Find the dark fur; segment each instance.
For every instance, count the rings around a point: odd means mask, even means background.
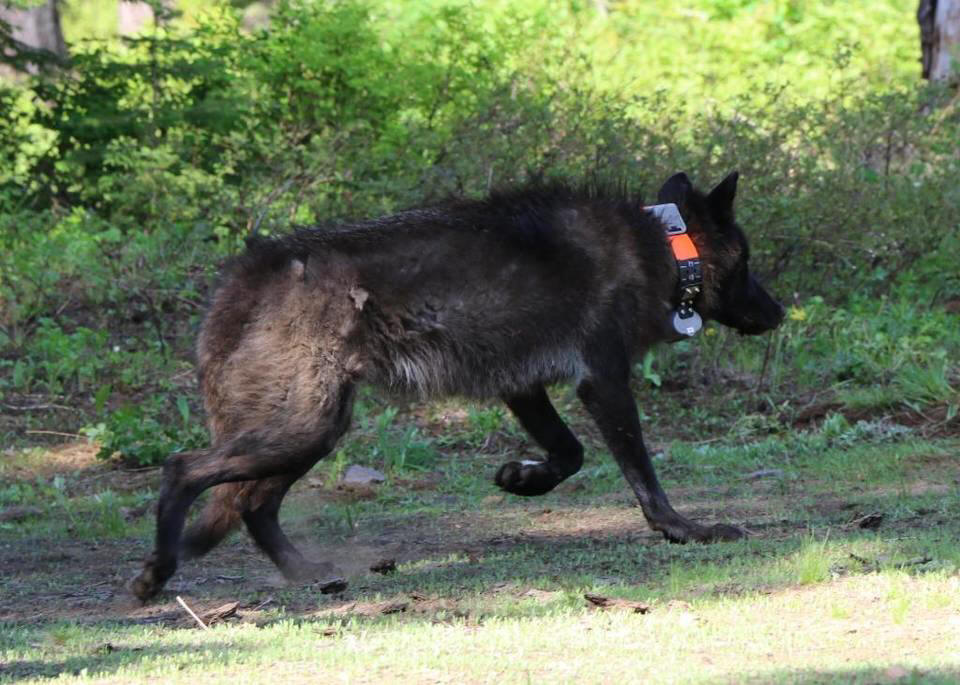
[[[462,201],[335,228],[303,230],[279,239],[257,239],[227,267],[198,340],[198,360],[212,443],[209,449],[172,455],[166,463],[159,507],[156,549],[132,588],[143,600],[157,593],[175,570],[178,559],[206,553],[242,520],[255,540],[288,578],[303,579],[328,573],[331,567],[306,561],[282,533],[276,517],[287,488],[332,449],[349,424],[355,383],[364,382],[425,397],[449,395],[502,399],[548,455],[542,463],[504,463],[494,479],[503,490],[522,495],[541,495],[580,469],[584,453],[579,442],[552,407],[544,386],[570,379],[636,494],[649,524],[672,541],[732,539],[742,536],[740,529],[721,524],[706,528],[675,513],[659,484],[642,441],[637,411],[628,383],[632,360],[654,343],[675,339],[668,322],[676,301],[677,268],[660,223],[628,194],[555,185],[493,195],[483,201]],[[708,195],[697,192],[682,173],[666,182],[657,201],[678,203],[703,260],[704,288],[695,305],[701,315],[752,334],[771,329],[781,321],[782,309],[747,272],[747,244],[732,215],[737,176],[733,173]],[[188,508],[200,493],[213,486],[215,492],[200,518],[181,536]]]

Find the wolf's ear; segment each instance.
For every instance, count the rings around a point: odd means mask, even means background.
[[[707,198],[709,205],[714,212],[720,214],[724,214],[732,212],[739,175],[739,171],[733,171],[716,186],[709,194]]]
[[[673,203],[679,206],[684,204],[689,193],[693,187],[691,182],[685,173],[681,172],[670,177],[664,184],[658,193],[656,201],[660,204]]]

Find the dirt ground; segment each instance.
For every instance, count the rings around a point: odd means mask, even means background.
[[[492,549],[502,554],[518,547],[561,550],[571,543],[580,548],[592,545],[662,545],[662,538],[648,529],[630,493],[603,494],[584,504],[578,483],[565,484],[550,498],[520,499],[493,493],[480,500],[478,507],[425,513],[384,513],[361,520],[349,534],[326,535],[321,515],[314,512],[325,504],[349,504],[376,496],[371,489],[346,490],[321,487],[309,476],[296,485],[285,503],[285,525],[308,558],[333,561],[350,583],[346,592],[328,597],[325,608],[344,607],[366,593],[370,580],[383,578],[369,568],[386,559],[402,565],[459,556],[464,559],[465,572]],[[62,620],[178,623],[190,620],[174,599],[178,595],[192,598],[200,612],[234,599],[243,602],[246,616],[255,620],[257,611],[282,603],[289,613],[309,613],[317,610],[316,592],[287,583],[243,532],[238,532],[205,558],[184,563],[158,599],[144,605],[130,595],[127,585],[148,552],[153,511],[146,507],[130,512],[142,535],[81,541],[68,536],[51,542],[33,537],[0,536],[5,591],[0,602],[0,620],[26,624]],[[93,460],[93,450],[79,443],[54,450],[51,458],[33,468],[24,467],[16,474],[24,479],[70,473],[72,494],[109,489],[121,493],[158,487],[159,470],[118,471]],[[768,498],[761,494],[766,484],[759,483],[754,498],[724,501],[728,519],[749,523],[756,534],[771,538],[790,534],[802,523],[767,520]],[[678,489],[671,493],[683,512],[694,518],[710,519],[716,509],[715,492]],[[432,492],[437,482],[429,476],[400,482],[392,487],[405,495],[445,504],[450,497]]]

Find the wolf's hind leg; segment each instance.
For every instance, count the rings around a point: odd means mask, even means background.
[[[308,562],[280,528],[279,513],[282,501],[290,488],[310,467],[306,469],[263,480],[252,484],[244,503],[242,517],[247,529],[260,549],[264,551],[288,580],[298,581],[309,580],[324,580],[343,585],[342,579],[336,577],[336,568],[330,563]],[[341,391],[337,404],[323,423],[326,428],[317,453],[310,466],[332,450],[341,436],[348,428],[353,406],[353,387],[347,384]]]
[[[298,446],[280,451],[256,440],[245,440],[215,448],[172,454],[165,463],[157,513],[157,525],[154,551],[144,564],[143,570],[132,583],[131,590],[143,601],[157,593],[176,570],[184,525],[189,507],[203,491],[215,485],[228,482],[259,480],[283,474],[301,468],[310,451],[309,446]]]
[[[565,479],[579,471],[583,462],[583,447],[555,410],[543,386],[538,385],[526,393],[504,397],[504,401],[524,428],[547,452],[547,459],[543,461],[524,460],[507,462],[500,467],[495,476],[495,483],[504,491],[523,496],[538,496],[549,492]]]
[[[145,563],[142,571],[132,583],[131,589],[142,601],[155,595],[176,571],[187,510],[202,492],[216,485],[246,481],[263,481],[276,478],[283,487],[274,486],[263,513],[244,518],[256,540],[268,551],[299,554],[279,531],[276,515],[287,488],[333,448],[349,421],[353,388],[346,384],[331,394],[338,399],[320,411],[309,426],[293,426],[294,430],[283,430],[284,426],[275,426],[261,437],[254,431],[214,448],[170,455],[164,466],[163,481],[158,505],[155,550]],[[203,545],[187,540],[199,550]]]
[[[248,531],[259,548],[264,551],[288,580],[336,580],[342,583],[341,579],[335,577],[337,569],[330,563],[317,563],[308,561],[293,544],[280,527],[278,515],[284,497],[292,484],[299,478],[301,474],[289,474],[259,481],[253,485],[246,509],[241,514]]]
[[[220,543],[224,538],[241,524],[240,512],[235,503],[247,483],[226,483],[213,487],[209,500],[200,515],[184,532],[180,552],[180,560],[195,559],[206,554]]]
[[[208,553],[241,524],[245,523],[256,544],[265,552],[289,580],[321,579],[329,577],[336,571],[331,564],[315,564],[306,560],[284,534],[279,524],[278,515],[283,498],[300,474],[290,474],[261,480],[222,484],[214,487],[212,496],[203,511],[184,533],[179,556],[180,561],[194,559]]]

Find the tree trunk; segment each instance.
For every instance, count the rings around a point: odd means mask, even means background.
[[[960,81],[960,0],[920,0],[917,16],[921,34],[922,62],[922,76],[932,81]]]

